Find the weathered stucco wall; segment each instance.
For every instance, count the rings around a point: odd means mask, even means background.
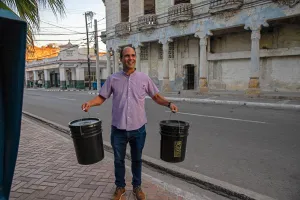
[[[292,56],[290,57],[284,57],[262,58],[261,61],[261,87],[263,90],[272,91],[295,91],[299,92],[300,90],[300,56]]]
[[[108,0],[110,1],[106,1],[106,29],[107,37],[110,37],[114,35],[115,34],[114,29],[115,31],[115,25],[120,22],[121,16],[120,9],[120,5],[119,0]]]
[[[300,47],[300,24],[282,24],[280,25],[274,26],[267,28],[263,28],[261,32],[262,38],[261,36],[260,47],[262,49],[272,49],[285,48]]]
[[[229,33],[221,35],[213,36],[211,38],[210,42],[211,48],[210,52],[213,53],[224,53],[242,51],[251,51],[251,32],[246,30],[241,32],[235,33]]]
[[[209,62],[209,87],[212,89],[216,89],[237,90],[243,90],[247,89],[248,85],[249,77],[249,68],[250,60],[248,59],[238,59],[236,60],[227,60],[215,61]]]
[[[129,0],[129,20],[130,22],[137,21],[139,16],[143,16],[144,12],[144,0]]]

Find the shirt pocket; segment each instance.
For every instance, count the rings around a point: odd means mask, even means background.
[[[146,85],[144,84],[140,84],[139,83],[137,92],[138,94],[139,99],[140,98],[144,98],[146,94]]]

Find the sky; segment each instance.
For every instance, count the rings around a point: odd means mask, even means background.
[[[98,34],[100,37],[101,31],[105,30],[106,26],[105,13],[105,7],[102,0],[65,0],[66,14],[62,19],[59,15],[55,17],[50,8],[40,8],[40,20],[41,18],[40,28],[39,32],[35,32],[35,46],[43,46],[49,44],[49,43],[66,44],[70,41],[73,44],[78,44],[82,47],[86,46],[86,33],[85,18],[84,13],[88,11],[92,11],[94,13],[92,26],[88,27],[90,32],[94,31],[94,19],[98,20]],[[101,42],[101,38],[98,38],[99,44],[99,51],[105,51],[105,44]],[[93,37],[92,32],[89,38]],[[56,35],[58,34],[66,34],[64,35]]]

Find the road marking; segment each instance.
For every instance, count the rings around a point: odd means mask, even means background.
[[[239,121],[252,123],[267,124],[267,122],[258,121],[246,120],[233,118],[229,118],[216,116],[202,115],[190,113],[178,112],[177,112],[178,114],[187,115],[195,116],[204,117],[211,118],[222,119],[226,120]],[[171,111],[167,111],[165,112],[169,112]]]
[[[63,98],[56,97],[57,99],[68,100],[72,101],[76,101],[76,99]]]
[[[205,100],[208,100],[218,98],[218,96],[211,96],[213,97],[205,98]]]
[[[279,104],[288,104],[286,103],[290,102],[290,100],[285,100],[277,102]]]

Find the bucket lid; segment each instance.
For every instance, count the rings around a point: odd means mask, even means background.
[[[165,126],[177,128],[184,128],[189,126],[189,123],[183,121],[177,120],[164,120],[160,122],[160,126]]]
[[[83,126],[92,125],[98,123],[100,121],[101,123],[101,120],[97,118],[84,118],[76,120],[70,122],[69,125],[69,126],[74,127],[79,127]]]

